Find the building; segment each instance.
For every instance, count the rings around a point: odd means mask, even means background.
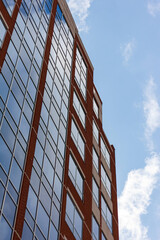
[[[118,225],[117,202],[115,158],[115,149],[108,141],[102,127],[102,103],[93,82],[93,67],[81,40],[77,29],[65,0],[36,0],[32,1],[26,0],[0,0],[0,236],[0,240],[19,239],[26,240],[34,239],[97,240],[118,240]]]

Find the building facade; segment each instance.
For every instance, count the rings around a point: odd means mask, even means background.
[[[119,240],[118,227],[117,198],[116,181],[115,150],[108,140],[103,130],[102,123],[102,103],[93,81],[93,67],[81,40],[76,26],[66,2],[62,0],[16,0],[0,0],[0,239],[5,240],[33,239],[72,240]]]

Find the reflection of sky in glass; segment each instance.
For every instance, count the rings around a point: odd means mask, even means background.
[[[25,157],[25,153],[27,150],[32,118],[41,70],[49,20],[52,2],[48,1],[32,1],[27,1],[27,5],[24,0],[23,0],[17,18],[5,59],[4,63],[1,70],[0,79],[0,102],[1,106],[0,111],[0,125],[1,129],[0,136],[0,173],[2,177],[2,183],[0,186],[1,195],[0,202],[0,208],[3,202],[2,216],[0,224],[0,232],[3,236],[2,239],[10,239],[11,232],[11,228],[14,224],[14,221],[21,180]],[[12,14],[15,3],[14,1],[3,1],[10,15]],[[32,202],[29,206],[34,215],[36,198],[34,202],[34,192],[30,190],[29,198],[30,200],[32,194]],[[0,34],[1,39],[2,41],[2,30]],[[9,220],[10,226],[7,223]],[[36,179],[36,174],[34,180]],[[8,192],[7,194],[2,194]]]
[[[65,148],[66,135],[68,116],[68,111],[70,83],[71,62],[73,47],[73,38],[71,33],[58,5],[57,9],[57,13],[54,27],[54,31],[51,42],[52,42],[50,51],[48,67],[42,105],[39,128],[38,131],[35,152],[31,177],[30,188],[34,198],[34,208],[37,209],[34,213],[30,197],[28,198],[27,207],[25,218],[28,223],[31,216],[36,222],[36,227],[31,230],[38,238],[41,238],[55,236],[52,238],[57,239],[58,234],[62,192],[62,184]],[[39,66],[38,60],[41,60],[41,50],[44,48],[43,43],[47,33],[42,34],[45,30],[45,24],[47,24],[46,14],[40,25],[38,38],[36,44],[36,56],[35,66]],[[28,29],[26,36],[30,35],[33,41],[30,39],[32,45],[34,41],[33,32],[36,37],[36,33],[33,27],[30,28],[33,30]],[[35,19],[38,17],[40,5],[33,8],[34,13],[35,11],[34,26],[36,26]],[[48,14],[47,3],[49,6],[49,1],[46,1],[44,8],[45,12],[43,12]],[[26,225],[24,225],[24,232],[28,231]],[[32,90],[28,92],[32,95]],[[43,5],[45,0],[40,3]],[[50,220],[50,211],[52,212]],[[22,239],[25,239],[24,234]]]

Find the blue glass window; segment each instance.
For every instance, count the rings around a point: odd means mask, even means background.
[[[4,208],[3,212],[5,216],[11,225],[12,225],[14,220],[16,207],[9,195],[7,194],[5,198]]]
[[[11,239],[11,235],[12,231],[9,225],[3,216],[2,216],[0,220],[0,231],[1,237],[2,239],[7,240]]]
[[[37,218],[37,223],[43,233],[46,238],[48,234],[49,221],[49,218],[46,212],[40,203],[39,203],[38,207]]]
[[[16,188],[17,192],[19,192],[20,185],[21,181],[22,172],[16,161],[13,159],[12,164],[10,176],[10,179],[15,188]]]

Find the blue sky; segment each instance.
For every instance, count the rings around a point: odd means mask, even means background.
[[[94,81],[103,103],[103,127],[110,142],[113,143],[116,149],[117,173],[117,178],[119,209],[120,240],[160,240],[160,230],[159,226],[160,218],[160,147],[160,73],[160,30],[159,26],[160,20],[160,0],[89,0],[68,0],[69,5],[80,31],[80,34],[94,67]]]

